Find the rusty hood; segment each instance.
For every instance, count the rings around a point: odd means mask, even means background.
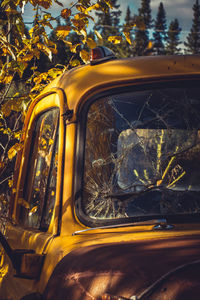
[[[194,236],[192,237],[179,237],[167,239],[152,240],[148,240],[144,242],[124,242],[84,247],[73,251],[64,257],[57,266],[52,275],[48,283],[44,294],[46,300],[58,300],[69,299],[73,300],[118,299],[148,299],[165,300],[191,299],[195,300],[200,298],[200,236]],[[110,295],[117,295],[117,297],[102,296],[107,293]]]

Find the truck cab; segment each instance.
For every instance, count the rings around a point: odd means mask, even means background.
[[[125,59],[115,59],[113,54],[101,46],[94,50],[90,64],[73,69],[65,73],[52,82],[30,106],[24,123],[23,150],[18,153],[14,174],[14,193],[10,206],[9,218],[5,226],[5,236],[0,239],[4,249],[1,260],[0,299],[25,300],[38,299],[42,300],[81,299],[171,299],[198,299],[200,290],[199,278],[200,274],[200,80],[200,57],[187,55],[179,56],[154,56]]]

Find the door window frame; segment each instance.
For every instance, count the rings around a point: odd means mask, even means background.
[[[31,145],[36,122],[39,116],[40,116],[45,112],[50,110],[54,108],[59,108],[59,121],[58,128],[59,126],[58,162],[57,178],[56,191],[56,197],[54,207],[54,212],[51,220],[50,225],[47,231],[49,233],[58,234],[60,231],[62,204],[63,177],[64,169],[63,167],[65,138],[65,121],[64,116],[66,109],[66,98],[65,94],[63,90],[59,88],[55,88],[50,91],[40,96],[30,105],[24,125],[24,134],[23,138],[24,142],[24,147],[22,153],[19,153],[19,157],[17,159],[19,165],[20,163],[18,177],[16,184],[16,192],[14,200],[14,205],[11,204],[11,209],[10,214],[14,223],[24,227],[26,227],[20,224],[20,209],[23,204],[26,205],[26,202],[23,203],[23,191],[29,164],[28,165],[30,150],[31,152]],[[28,230],[36,230],[29,227]]]
[[[27,224],[28,228],[32,228],[37,229],[44,231],[48,229],[44,221],[44,216],[46,212],[46,208],[48,199],[47,197],[49,194],[48,190],[50,187],[50,178],[52,174],[52,170],[56,153],[57,144],[59,141],[59,108],[54,107],[42,113],[35,121],[33,133],[32,135],[31,146],[32,151],[29,152],[29,157],[26,175],[24,187],[23,192],[23,198],[27,204],[31,205],[28,213],[28,209],[22,205],[21,210],[21,216],[20,218],[23,225]],[[44,154],[40,156],[38,150],[40,146],[39,141],[44,136],[44,129],[46,124],[45,122],[49,116],[54,118],[53,111],[56,115],[55,116],[54,132],[53,133],[54,137],[49,138],[53,140],[52,148],[50,144],[49,146],[52,150],[49,155],[47,153],[46,157],[49,156],[49,167],[47,164]],[[39,202],[37,206],[31,207],[34,203],[33,198],[37,194],[39,198]],[[38,219],[36,223],[30,224],[31,218],[29,216],[29,212]],[[34,192],[34,187],[37,180],[40,187],[40,190]],[[45,167],[45,169],[40,169],[39,174],[38,175],[36,169],[42,161],[42,168]],[[41,195],[41,184],[38,182],[45,180],[44,185],[44,190]],[[47,148],[48,140],[46,140],[46,145],[41,145]],[[41,216],[37,211],[41,209]],[[45,170],[46,174],[42,175]],[[56,175],[56,182],[57,180],[57,173]],[[42,150],[44,153],[45,149]],[[40,206],[40,201],[42,203]]]

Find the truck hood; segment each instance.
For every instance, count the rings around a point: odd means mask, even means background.
[[[85,247],[74,250],[64,257],[59,263],[55,269],[48,283],[44,294],[46,300],[62,300],[60,299],[81,300],[101,299],[102,295],[106,293],[129,298],[134,295],[137,295],[138,299],[154,299],[158,300],[199,299],[200,291],[200,236],[195,236],[191,237],[179,237],[167,239],[149,240],[142,242],[129,242],[98,245]]]

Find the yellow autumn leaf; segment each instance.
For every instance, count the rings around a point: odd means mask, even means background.
[[[67,41],[63,41],[66,45],[71,46],[72,46],[72,42]]]
[[[147,48],[148,49],[150,49],[154,46],[153,45],[152,41],[149,41]]]
[[[60,69],[53,68],[49,70],[48,69],[48,74],[51,78],[55,78],[64,72]]]
[[[108,39],[108,41],[114,44],[120,44],[122,41],[122,37],[120,36],[109,36]]]
[[[29,215],[31,212],[31,214],[35,213],[38,209],[38,206],[35,206],[29,211]]]
[[[90,49],[92,49],[96,47],[97,45],[95,41],[91,38],[88,38],[87,40],[87,44]]]
[[[95,4],[87,8],[85,12],[87,13],[88,12],[92,10],[96,10],[97,8],[97,10],[100,8],[100,4],[98,3]]]
[[[29,31],[30,37],[33,37],[34,31],[35,30],[33,26]]]
[[[19,198],[18,200],[18,204],[19,204],[27,209],[31,208],[30,207],[29,203],[23,198]]]
[[[75,67],[80,65],[80,61],[77,59],[75,59],[71,61],[70,64],[72,67]]]
[[[33,54],[31,53],[32,54],[27,54],[23,57],[23,61],[29,61],[33,58]]]
[[[80,42],[79,44],[71,45],[70,47],[70,51],[73,53],[77,53],[77,47],[81,45]]]
[[[40,39],[39,36],[35,36],[32,41],[33,44],[38,43]],[[29,32],[30,34],[31,29]],[[33,27],[33,29],[34,29],[34,28]],[[30,44],[30,41],[29,42]]]
[[[129,31],[124,31],[123,33],[125,37],[127,42],[131,45],[132,44],[131,40],[131,36]]]
[[[52,6],[52,1],[50,0],[38,0],[38,4],[41,6],[42,6],[46,9],[50,8],[51,4]]]
[[[18,151],[22,149],[23,145],[21,143],[17,143],[13,145],[9,150],[7,155],[8,155],[9,160],[12,160],[16,155]]]
[[[98,39],[101,40],[103,39],[101,34],[96,30],[94,32]]]
[[[63,9],[61,12],[61,17],[65,19],[68,19],[71,15],[71,10],[66,8],[67,9]]]
[[[49,145],[52,145],[54,142],[54,140],[50,138],[49,141]]]
[[[110,0],[104,0],[107,5],[112,9],[113,8],[112,3],[112,1]]]
[[[52,4],[52,0],[30,0],[30,3],[35,7],[38,5],[44,7],[46,9],[48,9]]]
[[[11,75],[7,75],[9,76],[5,76],[3,80],[4,83],[7,84],[11,82],[13,78],[13,76]]]
[[[22,135],[22,131],[17,131],[19,132],[14,132],[14,138],[15,138],[19,140],[20,139]]]
[[[158,180],[156,183],[157,186],[161,185],[163,181],[164,180]]]
[[[76,9],[82,13],[84,13],[86,9],[82,4],[77,4],[76,7]]]
[[[87,32],[85,28],[86,27],[82,28],[81,30],[77,32],[79,35],[83,35],[84,39],[84,40],[81,41],[84,43],[86,42],[87,34]]]
[[[56,30],[56,35],[59,37],[64,38],[69,35],[70,31],[71,31],[71,27],[69,26],[58,26]]]
[[[39,50],[43,50],[45,46],[43,46],[45,45],[41,43],[37,43],[37,47]]]
[[[85,22],[81,19],[73,19],[71,20],[74,26],[78,28],[78,30],[80,30],[84,28],[85,28]]]
[[[3,51],[3,54],[1,54],[5,56],[6,55],[10,55],[10,50],[9,52],[8,48],[3,47],[1,50]]]
[[[45,47],[43,51],[47,54],[50,61],[52,61],[53,58],[51,49],[47,47]]]
[[[81,50],[80,52],[80,56],[84,63],[85,63],[89,62],[90,58],[90,54],[85,50]]]
[[[98,45],[103,45],[103,39],[101,35],[98,31],[94,30],[94,32],[98,40],[98,42],[97,40]]]
[[[40,174],[41,173],[39,169],[36,173],[36,177],[38,177]]]
[[[11,187],[13,186],[13,180],[11,179],[9,180],[8,181],[8,186]]]

